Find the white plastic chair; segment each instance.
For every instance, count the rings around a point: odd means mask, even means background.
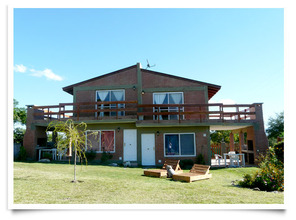
[[[64,155],[66,155],[67,149],[63,149],[65,150],[59,151],[57,152],[58,156],[58,160],[61,160]]]
[[[218,154],[213,155],[215,156],[216,163],[217,165],[217,161],[220,168],[220,160],[222,160],[222,156]]]
[[[229,154],[230,162],[230,166],[234,167],[234,163],[237,163],[237,166],[239,166],[239,155],[236,155],[235,151],[230,151]]]

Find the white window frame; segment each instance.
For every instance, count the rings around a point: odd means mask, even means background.
[[[91,149],[92,148],[88,149],[87,148],[87,132],[98,132],[100,133],[99,144],[99,151],[94,151],[97,153],[103,153],[103,151],[101,149],[101,138],[102,132],[107,131],[112,131],[114,132],[114,151],[106,151],[104,152],[111,153],[115,153],[116,151],[116,142],[115,144],[116,139],[115,137],[116,133],[115,130],[111,130],[113,129],[109,130],[86,130],[85,133],[86,137],[85,144],[86,151],[90,151]]]
[[[96,93],[95,98],[95,102],[97,102],[98,96],[98,92],[102,91],[107,92],[105,91],[110,92],[110,97],[111,95],[112,90],[113,91],[119,91],[123,92],[123,101],[125,101],[125,90],[123,89],[115,89],[111,90],[110,89],[106,90],[96,90],[95,93]],[[122,116],[126,115],[125,114],[125,111],[122,111]],[[95,112],[95,116],[96,118],[98,113],[96,112]],[[97,103],[95,107],[97,110],[98,108]],[[123,104],[123,108],[125,108],[125,104]],[[104,116],[102,117],[105,117],[105,113],[104,111]],[[111,101],[111,96],[110,98]]]
[[[184,104],[184,92],[157,92],[153,93],[153,105],[155,100],[155,95],[160,94],[168,94],[166,95],[180,93],[182,94],[182,103],[180,104]],[[157,120],[157,116],[156,118],[154,114],[153,116],[153,120]],[[170,115],[168,115],[168,120],[173,120],[169,118],[172,116]],[[184,107],[179,108],[184,112]],[[156,107],[153,107],[153,111],[154,113],[156,109],[154,108]],[[167,108],[168,112],[170,112],[169,107]],[[183,120],[184,118],[184,114],[182,118]],[[169,102],[169,98],[168,97],[168,102]],[[178,120],[180,118],[176,119]],[[177,115],[178,116],[179,118],[179,115]],[[171,103],[167,103],[169,104]],[[158,109],[157,110],[158,112]]]
[[[195,133],[191,132],[193,133],[164,133],[163,138],[164,153],[164,157],[195,157],[196,155],[196,140]],[[194,148],[194,154],[192,155],[184,155],[178,154],[180,155],[166,155],[166,151],[165,146],[166,148],[165,141],[165,136],[168,135],[178,135],[179,137],[179,151],[181,154],[181,140],[180,135],[182,135],[183,134],[192,134],[193,136],[194,146],[193,144]]]

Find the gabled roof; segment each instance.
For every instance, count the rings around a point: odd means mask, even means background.
[[[221,86],[204,82],[199,81],[186,78],[173,75],[168,74],[155,71],[153,71],[145,69],[141,69],[141,71],[152,73],[152,74],[166,76],[172,78],[183,80],[191,82],[194,82],[203,85],[208,86],[208,99],[210,99],[220,90]]]
[[[210,99],[220,90],[221,86],[204,82],[199,81],[181,77],[168,74],[150,70],[144,69],[141,68],[141,71],[157,75],[165,76],[168,77],[197,83],[208,87],[208,98]],[[137,65],[133,65],[133,66],[128,67],[112,72],[96,77],[74,84],[64,87],[63,90],[68,93],[73,95],[73,89],[74,87],[79,86],[85,83],[103,78],[104,77],[108,76],[124,71],[129,70],[127,69],[137,68]]]
[[[88,82],[100,79],[104,77],[112,75],[117,73],[123,71],[134,68],[138,67],[136,66],[138,65],[135,65],[128,67],[118,70],[115,71],[110,73],[104,74],[100,76],[96,77],[74,84],[64,87],[63,90],[68,93],[73,95],[73,88],[77,86],[81,85]]]

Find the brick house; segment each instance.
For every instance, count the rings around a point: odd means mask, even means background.
[[[230,149],[233,150],[233,134],[238,132],[240,139],[240,146],[239,151],[246,154],[247,163],[253,163],[256,156],[267,149],[268,144],[264,129],[262,103],[258,103],[239,105],[224,105],[220,103],[209,103],[210,99],[220,90],[220,86],[140,68],[142,64],[138,64],[65,87],[62,89],[73,96],[73,103],[63,103],[53,106],[28,106],[27,113],[27,128],[24,139],[24,146],[30,158],[34,160],[38,160],[38,149],[48,147],[46,129],[49,122],[53,120],[64,120],[71,118],[76,122],[84,121],[87,125],[87,132],[97,131],[98,139],[88,139],[93,145],[92,149],[97,153],[97,160],[101,157],[103,151],[109,152],[113,155],[112,160],[116,162],[130,161],[142,165],[161,165],[166,158],[185,159],[191,159],[195,161],[198,155],[202,154],[207,164],[211,164],[210,130],[231,130],[230,142]],[[246,132],[247,140],[243,140]]]

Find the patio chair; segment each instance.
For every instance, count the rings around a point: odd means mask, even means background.
[[[239,157],[240,156],[236,155],[235,151],[230,151],[229,153],[230,163],[231,168],[232,167],[236,166],[234,164],[236,163],[238,167],[239,165]]]
[[[220,168],[220,160],[223,160],[221,155],[217,154],[213,155],[215,156],[216,163],[217,165],[217,161]]]
[[[174,174],[172,178],[174,180],[190,182],[200,180],[208,179],[212,177],[212,174],[209,173],[210,166],[206,165],[194,164],[192,168],[189,173]]]
[[[61,151],[58,150],[57,152],[58,158],[58,160],[62,160],[63,156],[66,155],[67,149],[65,149]]]
[[[170,165],[176,174],[177,173],[183,173],[183,170],[181,169],[179,164],[180,160],[166,159],[168,160],[165,160],[164,164],[162,168],[163,169],[146,170],[144,170],[144,174],[145,176],[160,177],[167,177],[167,165]]]

